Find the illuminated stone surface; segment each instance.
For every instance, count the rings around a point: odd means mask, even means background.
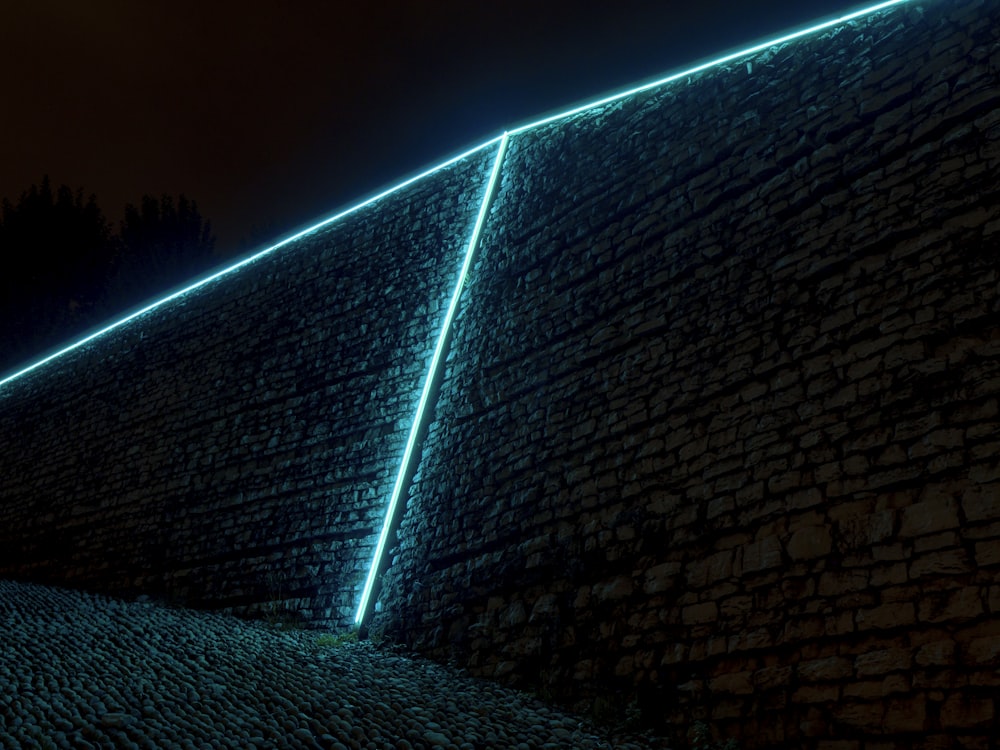
[[[1000,638],[1000,336],[997,326],[1000,223],[1000,5],[975,0],[904,6],[513,135],[456,323],[440,390],[370,629],[438,659],[593,710],[634,710],[677,740],[693,719],[706,719],[746,747],[985,746],[1000,728],[990,722]],[[20,384],[0,400],[0,430],[7,438],[0,573],[107,588],[162,588],[206,606],[230,607],[242,586],[247,607],[266,614],[269,595],[314,622],[349,622],[440,320],[427,287],[450,289],[458,262],[442,263],[442,246],[463,250],[491,160],[486,152],[210,289]]]
[[[179,603],[341,627],[349,626],[403,449],[421,381],[462,260],[496,148],[474,155],[152,312],[4,386],[0,399],[0,432],[5,438],[0,485],[5,523],[0,528],[0,575],[116,592],[153,594]]]
[[[992,682],[1000,579],[1000,464],[1000,335],[998,331],[1000,112],[1000,6],[961,1],[904,9],[757,55],[751,68],[736,63],[512,138],[504,178],[455,338],[441,397],[374,626],[433,656],[571,701],[636,700],[648,719],[685,727],[694,715],[711,720],[747,747],[815,747],[842,738],[986,746],[990,689],[960,685]],[[502,617],[506,603],[528,612],[544,598],[548,620],[514,621]],[[933,691],[943,667],[954,675],[946,690]]]

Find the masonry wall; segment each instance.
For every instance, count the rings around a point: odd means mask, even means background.
[[[696,718],[749,747],[817,749],[989,747],[995,735],[1000,661],[1000,248],[1000,5],[982,0],[941,0],[895,8],[579,114],[513,133],[455,327],[441,387],[369,632],[605,717],[629,715],[677,740]],[[484,149],[0,387],[0,575],[124,594],[153,594],[191,605],[343,628],[350,623],[440,324],[486,187],[496,147]]]
[[[1000,5],[971,0],[907,5],[513,137],[453,343],[437,408],[372,628],[420,651],[607,716],[631,714],[678,740],[696,718],[751,748],[991,747],[996,738],[1000,657],[1000,188]]]
[[[351,624],[427,365],[458,275],[495,153],[484,150],[170,303],[6,385],[0,391],[0,505],[0,575],[123,594],[149,594],[190,605],[344,628]]]

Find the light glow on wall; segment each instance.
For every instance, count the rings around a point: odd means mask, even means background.
[[[513,137],[586,111],[651,90],[749,55],[906,3],[911,0],[887,0],[876,4],[742,49],[632,88],[605,96],[514,128],[400,182],[229,266],[197,280],[150,303],[48,355],[43,357],[0,379],[0,388],[60,357],[162,306],[258,260],[363,208],[480,151],[497,145],[497,152],[456,284],[437,341],[425,379],[369,570],[364,584],[354,623],[359,626],[366,616],[378,571],[408,477],[412,473],[418,437],[423,427],[427,408],[444,356],[449,334],[471,264],[474,257],[492,198],[495,193],[506,151]]]
[[[43,357],[0,379],[1,387],[86,344],[113,330],[117,329],[147,313],[235,271],[275,251],[341,219],[377,201],[502,140],[506,136],[500,135],[398,183],[317,223],[297,232],[254,254],[170,293],[150,303],[48,355]]]
[[[826,21],[784,35],[722,56],[645,84],[592,101],[518,127],[510,128],[510,135],[513,136],[603,105],[641,93],[751,54],[797,39],[875,12],[906,3],[911,0],[889,0],[884,2]]]
[[[425,413],[437,374],[441,366],[450,330],[479,240],[491,200],[496,188],[509,137],[506,131],[500,138],[500,143],[492,170],[482,199],[477,217],[466,251],[463,263],[442,325],[428,370],[384,519],[383,524],[362,592],[354,623],[359,626],[363,622],[391,528],[407,478],[411,471],[417,439],[423,425]]]
[[[450,326],[457,307],[468,269],[496,183],[509,139],[517,135],[588,110],[658,87],[739,58],[800,38],[872,13],[905,3],[911,0],[890,0],[751,46],[628,90],[607,96],[512,129],[503,134],[493,171],[468,248],[465,262],[449,308],[425,382],[398,474],[355,617],[355,625],[360,626],[364,621],[377,574],[404,486],[405,478],[409,472],[417,437],[422,425],[425,410]]]

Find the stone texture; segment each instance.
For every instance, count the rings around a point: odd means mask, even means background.
[[[327,226],[0,388],[0,431],[6,447],[0,460],[4,521],[0,528],[0,575],[126,594],[147,594],[188,605],[337,628],[349,627],[402,453],[421,382],[483,193],[492,154],[483,152]]]
[[[984,722],[997,684],[1000,516],[999,188],[1000,91],[995,77],[1000,5],[978,0],[899,6],[514,136],[461,304],[434,407],[370,628],[404,647],[581,707],[632,702],[680,748],[692,716],[705,716],[747,748],[987,747],[997,728]],[[290,247],[0,393],[5,531],[0,529],[0,573],[80,585],[169,591],[208,606],[264,610],[270,601],[295,608],[316,624],[344,622],[352,608],[406,436],[416,391],[490,162],[485,153]]]
[[[1000,36],[1000,7],[967,1],[891,15],[756,58],[750,77],[743,65],[694,77],[682,87],[645,94],[515,138],[464,313],[437,409],[433,451],[425,452],[403,523],[400,556],[388,573],[384,609],[396,613],[401,639],[447,659],[451,646],[430,636],[445,608],[407,605],[408,581],[428,576],[447,591],[455,579],[435,572],[445,560],[478,558],[480,546],[466,531],[483,521],[509,530],[489,543],[510,550],[517,517],[555,538],[530,584],[574,591],[624,576],[635,584],[627,597],[580,600],[571,614],[574,635],[551,631],[541,673],[555,675],[587,660],[589,685],[566,687],[565,700],[585,701],[608,690],[663,695],[680,717],[720,704],[720,730],[745,731],[742,747],[771,747],[745,723],[773,705],[765,725],[782,728],[784,747],[815,747],[847,737],[866,748],[908,746],[919,736],[963,745],[937,723],[942,699],[923,693],[952,669],[948,691],[988,676],[995,657],[987,634],[958,641],[949,629],[984,622],[997,580],[991,547],[1000,537],[996,460],[998,232],[985,232],[1000,210],[988,145],[1000,132],[971,124],[999,101],[994,77],[978,75],[974,100],[955,95],[957,80],[975,66],[968,49],[994,50]],[[506,559],[465,580],[465,607],[476,613],[490,592],[523,590],[525,570]],[[497,632],[476,654],[488,674],[495,644],[535,635]],[[508,673],[511,682],[531,687],[540,676],[537,658]],[[477,521],[441,535],[430,519],[471,514]],[[656,668],[638,669],[641,650],[652,648]],[[533,525],[542,511],[560,519]]]

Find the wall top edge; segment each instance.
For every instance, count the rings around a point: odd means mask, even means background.
[[[885,0],[879,3],[856,8],[832,18],[816,21],[802,28],[787,30],[778,35],[694,64],[683,69],[637,85],[625,90],[607,94],[506,129],[501,133],[409,176],[315,222],[292,231],[277,242],[257,250],[237,261],[212,270],[179,287],[169,290],[161,297],[144,302],[117,318],[99,325],[71,343],[46,352],[39,359],[0,376],[0,392],[9,383],[131,321],[274,252],[429,176],[485,149],[499,146],[502,140],[632,96],[782,44],[885,10],[907,4],[912,0]]]

